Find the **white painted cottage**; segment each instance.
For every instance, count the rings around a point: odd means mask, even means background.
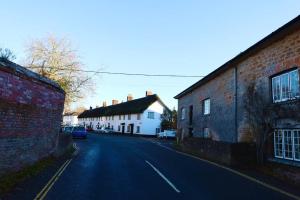
[[[151,91],[146,91],[146,97],[137,99],[133,99],[132,95],[127,95],[127,101],[120,103],[116,100],[112,100],[112,105],[108,106],[104,102],[102,107],[87,110],[82,113],[78,116],[79,124],[84,125],[90,127],[95,130],[99,129],[102,127],[107,127],[111,128],[116,132],[127,134],[154,135],[160,132],[161,116],[165,110],[170,111],[169,109],[161,100],[156,94],[152,95]]]
[[[68,113],[64,113],[63,116],[63,125],[77,125],[78,123],[78,113],[76,112],[66,112]]]

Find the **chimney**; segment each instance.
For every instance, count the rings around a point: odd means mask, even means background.
[[[90,106],[90,110],[92,110],[92,106]]]
[[[150,90],[146,91],[146,96],[148,96],[153,95],[152,91],[148,91]]]
[[[128,94],[127,99],[127,101],[129,101],[133,100],[133,98],[132,94]]]
[[[118,100],[113,99],[112,101],[112,105],[114,105],[118,104]]]
[[[107,106],[106,100],[105,102],[104,100],[102,106],[105,107]]]

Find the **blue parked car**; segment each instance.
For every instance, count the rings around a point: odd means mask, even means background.
[[[86,139],[87,137],[87,132],[85,128],[86,127],[80,126],[74,126],[72,131],[71,133],[74,139],[75,138],[82,138]]]

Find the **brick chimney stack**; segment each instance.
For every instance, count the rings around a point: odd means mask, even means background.
[[[114,105],[118,104],[118,100],[113,99],[112,101],[112,105]]]
[[[132,94],[128,94],[127,99],[127,101],[129,101],[133,100],[133,98]]]
[[[104,100],[102,106],[105,107],[107,106],[106,100],[105,102]]]
[[[148,90],[147,92],[146,90],[146,96],[148,96],[153,95],[152,91]]]
[[[90,106],[90,110],[92,110],[92,106]]]

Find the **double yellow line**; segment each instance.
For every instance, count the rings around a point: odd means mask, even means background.
[[[56,182],[67,167],[70,163],[73,160],[71,159],[68,160],[64,162],[64,163],[54,175],[48,182],[44,187],[36,196],[34,199],[35,200],[43,200],[49,191],[53,186],[55,182]]]

